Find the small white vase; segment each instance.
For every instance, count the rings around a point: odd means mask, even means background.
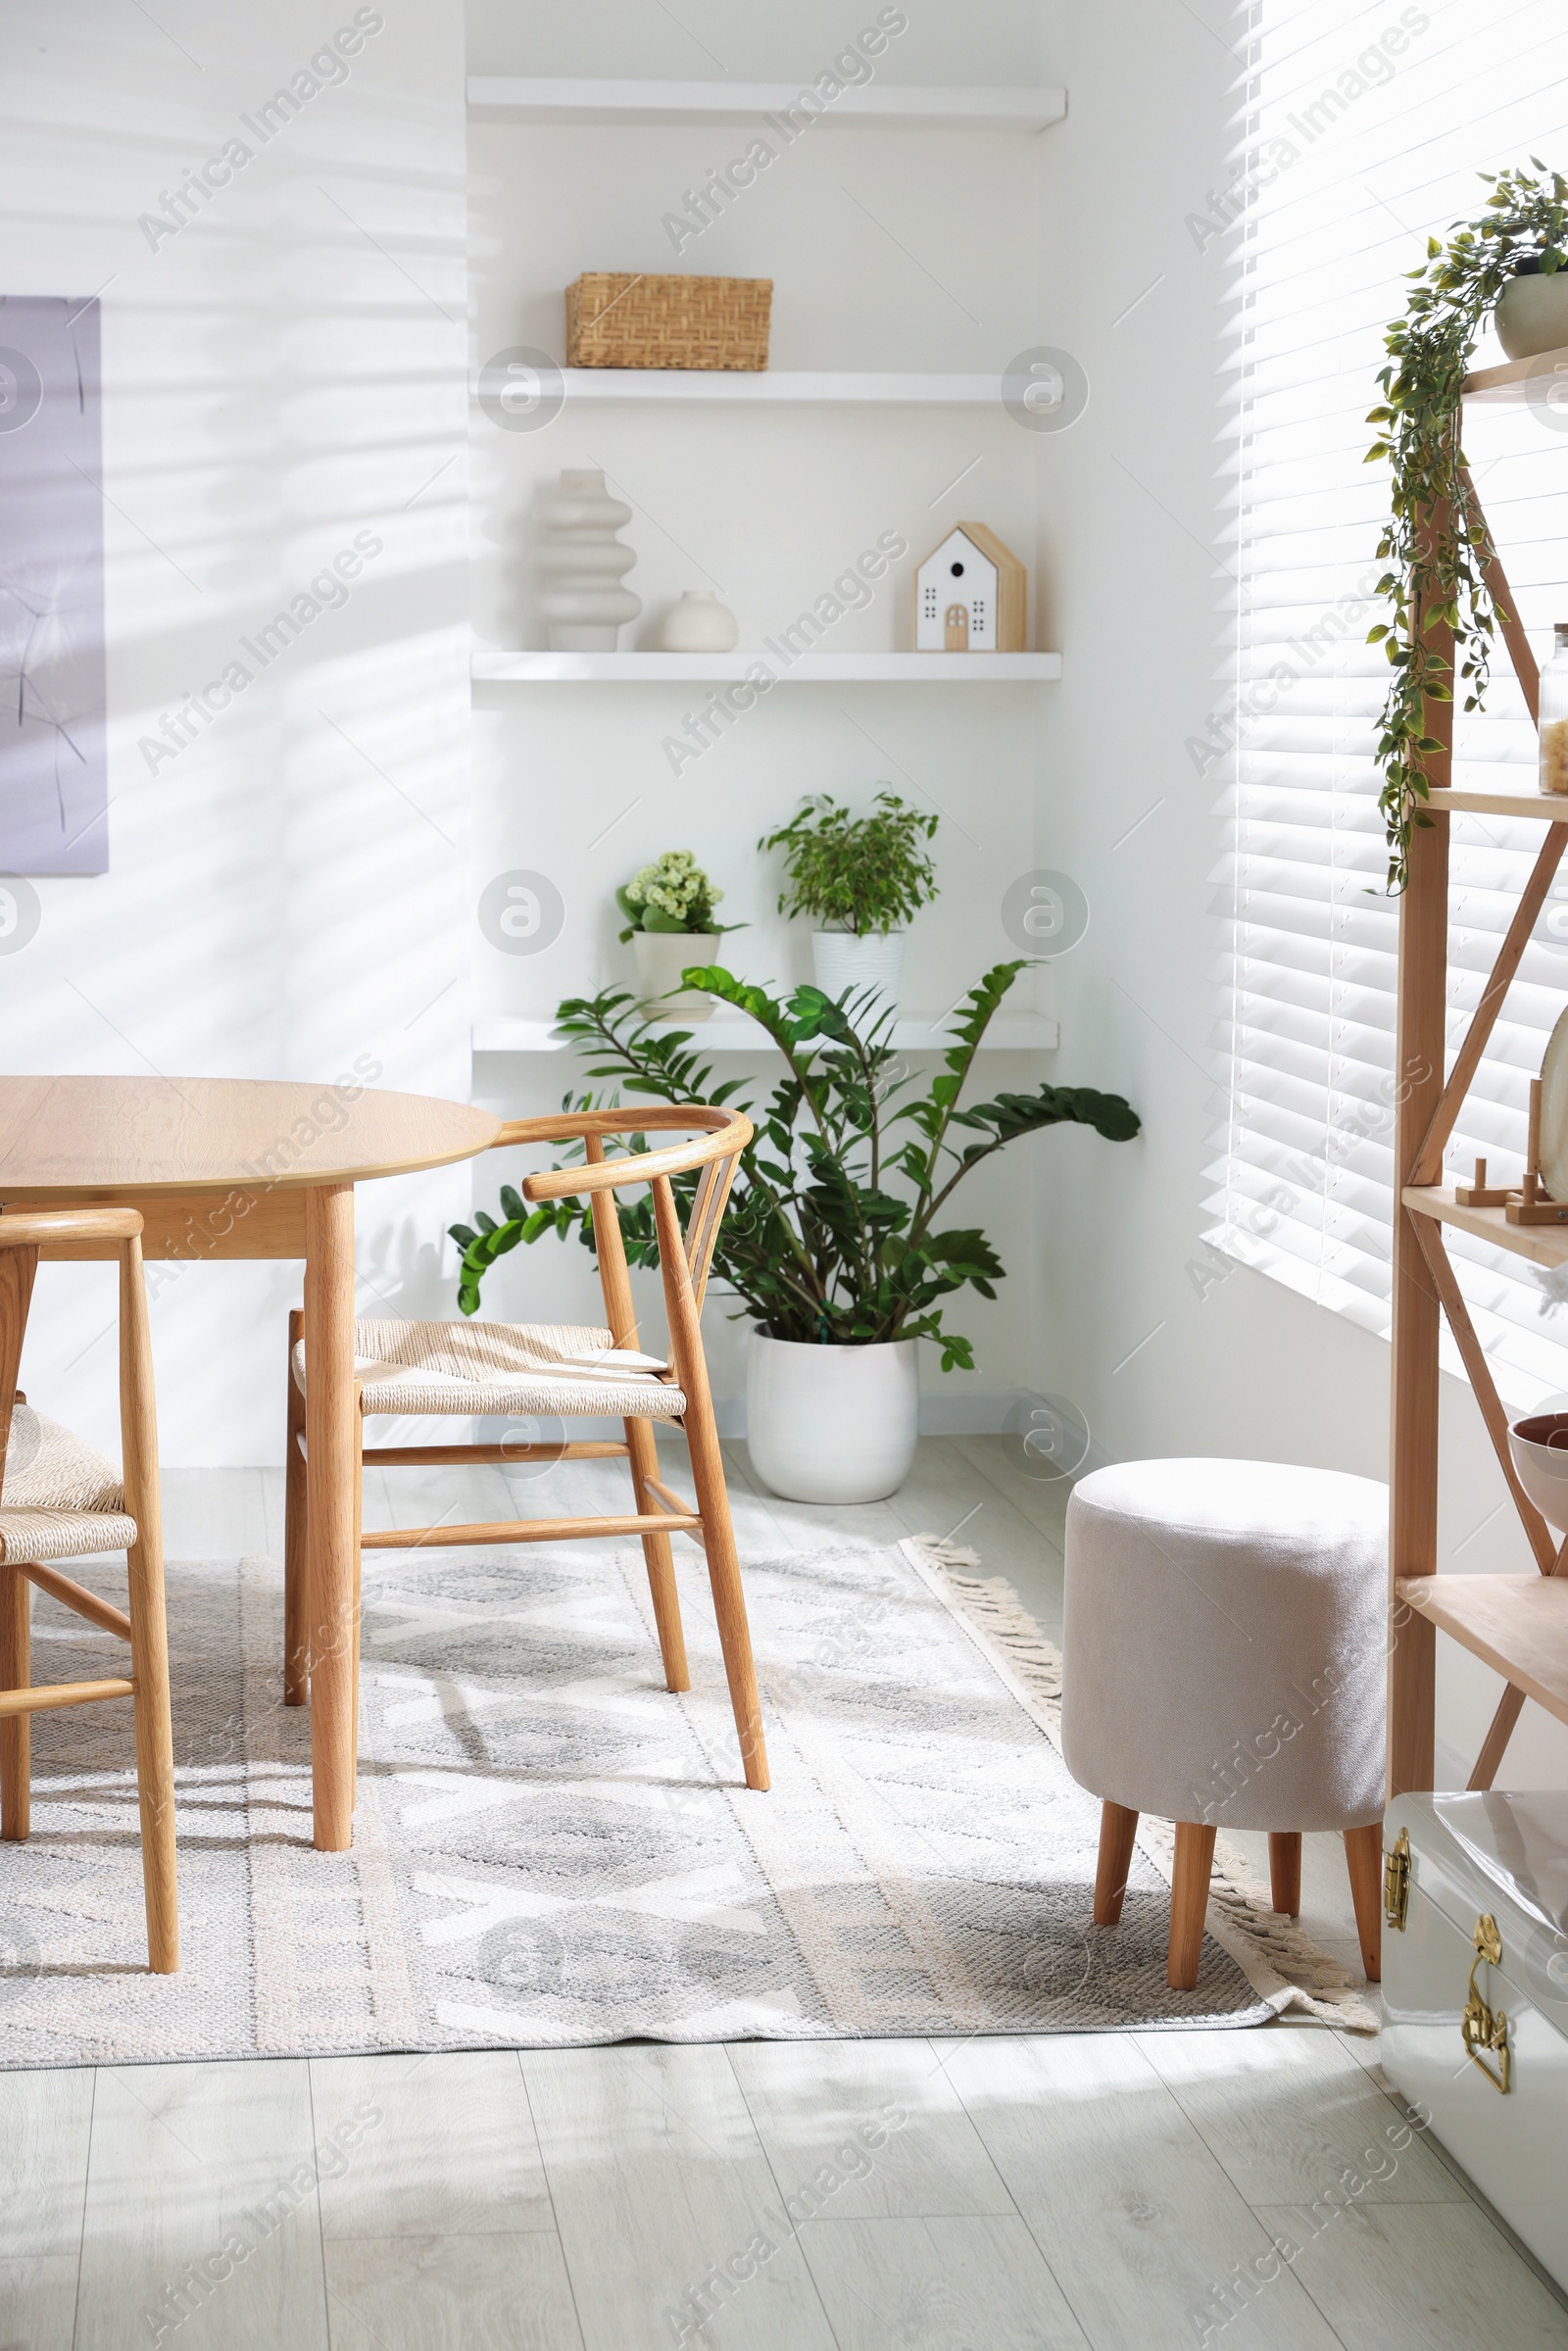
[[[864,1020],[867,1008],[856,1002],[873,990],[878,1002],[867,1009],[872,1020],[889,1008],[897,1009],[900,992],[905,936],[902,932],[858,934],[846,931],[817,931],[812,934],[813,971],[816,986],[836,1000],[851,991],[850,1014]]]
[[[632,510],[608,494],[602,469],[567,469],[561,472],[559,490],[543,502],[540,512],[548,535],[535,551],[535,568],[544,584],[539,600],[547,623],[551,651],[615,651],[620,626],[636,618],[642,610],[641,599],[618,583],[637,561],[635,552],[619,543],[614,534],[631,516]]]
[[[1549,274],[1540,273],[1512,276],[1503,287],[1494,314],[1499,341],[1509,360],[1521,360],[1568,347],[1568,269]]]
[[[659,649],[692,654],[730,652],[738,642],[739,624],[735,616],[710,590],[686,590],[664,617],[660,628]]]
[[[824,1503],[865,1502],[884,1498],[899,1489],[912,1465],[918,1431],[917,1341],[909,1340],[867,1346],[814,1345],[774,1340],[754,1330],[749,1339],[747,1394],[748,1445],[752,1465],[772,1493],[789,1499]]]
[[[720,940],[717,934],[654,933],[639,930],[632,935],[643,1012],[655,1018],[702,1021],[710,1017],[715,1000],[704,992],[680,989],[681,971],[688,966],[715,962]]]

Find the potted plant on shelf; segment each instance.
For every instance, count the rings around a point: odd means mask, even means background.
[[[1381,717],[1376,756],[1384,780],[1379,802],[1389,847],[1388,890],[1404,889],[1412,831],[1429,826],[1426,760],[1445,748],[1427,729],[1425,704],[1453,701],[1457,680],[1463,682],[1467,712],[1483,705],[1498,612],[1487,580],[1496,553],[1464,459],[1461,434],[1462,386],[1482,324],[1495,306],[1506,349],[1532,327],[1545,332],[1547,320],[1527,311],[1549,302],[1568,250],[1568,181],[1536,161],[1537,178],[1522,171],[1481,174],[1493,187],[1482,219],[1456,227],[1446,245],[1429,237],[1426,262],[1417,270],[1405,313],[1386,332],[1389,365],[1379,374],[1385,400],[1367,416],[1379,430],[1368,460],[1388,459],[1392,469],[1391,514],[1376,551],[1392,566],[1377,582],[1393,617],[1369,631],[1369,642],[1381,642],[1395,673]],[[1433,621],[1452,626],[1455,650],[1451,665],[1428,641]]]
[[[780,913],[815,916],[819,925],[812,933],[813,970],[817,987],[834,1000],[870,991],[890,1008],[898,1004],[906,923],[937,895],[934,867],[920,844],[934,837],[939,818],[921,814],[887,788],[879,789],[873,812],[858,817],[827,794],[808,797],[791,822],[760,840],[759,849],[784,852],[786,881],[777,903]]]
[[[745,926],[718,924],[713,919],[713,909],[722,898],[689,851],[672,851],[641,868],[615,892],[616,902],[627,922],[618,939],[633,942],[644,1012],[661,1017],[709,1018],[712,1007],[710,995],[680,987],[683,967],[710,962],[722,933]]]
[[[687,969],[684,979],[758,1020],[784,1055],[787,1073],[764,1104],[739,1103],[758,1130],[743,1155],[711,1269],[751,1324],[747,1394],[751,1458],[769,1488],[788,1498],[823,1502],[871,1501],[896,1490],[909,1470],[917,1435],[917,1341],[937,1343],[943,1370],[975,1368],[970,1341],[945,1326],[943,1299],[967,1285],[990,1298],[1005,1270],[983,1232],[939,1222],[961,1179],[1018,1137],[1061,1123],[1087,1124],[1107,1140],[1130,1140],[1142,1123],[1125,1099],[1086,1088],[1044,1087],[959,1106],[986,1028],[1026,961],[999,963],[968,993],[940,1075],[909,1100],[910,1077],[893,1066],[890,1009],[859,1017],[811,985],[779,1000],[716,967]],[[686,1032],[656,1036],[624,991],[562,1003],[558,1028],[583,1052],[589,1074],[634,1096],[680,1103],[732,1102],[743,1080],[713,1086]],[[591,1215],[571,1199],[531,1209],[509,1188],[500,1195],[504,1218],[450,1228],[464,1249],[458,1301],[466,1314],[477,1310],[483,1275],[502,1253],[552,1231],[593,1247]],[[658,1264],[650,1198],[615,1199],[629,1260]],[[696,1177],[676,1181],[688,1213]]]

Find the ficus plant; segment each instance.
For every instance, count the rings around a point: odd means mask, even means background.
[[[625,1094],[674,1103],[736,1104],[754,1123],[719,1235],[712,1272],[739,1299],[737,1314],[776,1340],[854,1346],[923,1337],[940,1345],[942,1369],[974,1368],[971,1342],[945,1327],[942,1299],[966,1286],[991,1298],[1005,1270],[983,1232],[943,1222],[953,1192],[971,1171],[1022,1135],[1067,1122],[1088,1126],[1109,1141],[1130,1140],[1142,1122],[1124,1098],[1090,1089],[1046,1086],[963,1105],[961,1098],[985,1031],[1026,961],[995,965],[967,995],[940,1072],[920,1093],[890,1046],[893,1012],[871,994],[836,1001],[808,985],[780,1000],[715,966],[692,966],[681,978],[757,1020],[783,1053],[787,1072],[762,1105],[735,1102],[743,1080],[717,1084],[691,1049],[692,1032],[655,1035],[630,994],[612,992],[563,1003],[557,1027],[582,1051],[592,1078],[614,1083],[611,1096],[567,1098],[564,1107],[587,1108]],[[512,1187],[501,1189],[502,1221],[479,1212],[472,1227],[450,1228],[464,1249],[458,1301],[466,1314],[477,1310],[483,1275],[501,1254],[551,1232],[594,1246],[587,1204],[572,1199],[529,1208]],[[614,1195],[628,1260],[644,1266],[659,1262],[651,1198]],[[684,1217],[697,1177],[674,1179]]]
[[[1425,703],[1451,702],[1462,688],[1464,711],[1482,707],[1497,614],[1485,575],[1495,551],[1466,467],[1461,443],[1461,388],[1480,329],[1511,276],[1525,268],[1550,275],[1568,264],[1568,181],[1533,157],[1535,176],[1520,170],[1480,174],[1492,187],[1482,219],[1454,226],[1446,243],[1429,237],[1426,261],[1414,271],[1406,311],[1387,329],[1388,364],[1379,376],[1385,399],[1367,417],[1379,430],[1367,462],[1388,460],[1392,470],[1391,514],[1377,553],[1392,565],[1377,586],[1392,608],[1392,618],[1370,630],[1369,641],[1383,643],[1395,674],[1381,717],[1377,756],[1384,779],[1379,802],[1389,845],[1388,891],[1403,890],[1412,830],[1429,825],[1426,759],[1444,748],[1427,730]],[[1422,631],[1435,622],[1454,630],[1454,662],[1450,665],[1426,642]]]
[[[786,882],[776,904],[781,914],[814,916],[825,928],[885,935],[904,924],[937,896],[934,867],[922,845],[936,835],[938,816],[923,814],[887,788],[878,791],[872,810],[859,816],[825,793],[807,798],[791,822],[759,840],[760,851],[783,851]]]

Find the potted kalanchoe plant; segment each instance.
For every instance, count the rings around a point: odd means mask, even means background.
[[[627,922],[618,939],[633,942],[643,1011],[659,1018],[708,1019],[713,1004],[709,994],[681,988],[682,973],[686,966],[710,964],[723,932],[745,926],[718,924],[712,912],[722,897],[689,851],[669,851],[639,870],[615,892],[616,902]]]
[[[1020,1137],[1063,1122],[1085,1125],[1113,1142],[1136,1136],[1141,1119],[1121,1096],[1054,1085],[959,1105],[986,1028],[1026,962],[997,964],[967,995],[939,1073],[917,1094],[891,1051],[892,1012],[861,1000],[842,1006],[815,986],[800,986],[782,1001],[717,967],[690,974],[717,999],[758,1021],[784,1054],[786,1073],[765,1103],[738,1102],[757,1130],[741,1160],[711,1270],[751,1325],[747,1424],[752,1461],[770,1488],[787,1497],[823,1502],[874,1500],[898,1489],[911,1464],[917,1435],[917,1342],[936,1342],[944,1370],[975,1368],[970,1341],[944,1325],[944,1299],[967,1285],[990,1298],[1004,1270],[984,1232],[943,1222],[954,1190],[972,1169]],[[714,1085],[686,1032],[656,1035],[626,992],[563,1003],[558,1027],[582,1053],[592,1079],[614,1082],[605,1102],[626,1095],[678,1103],[731,1103],[744,1080]],[[593,1247],[592,1217],[580,1200],[528,1208],[514,1189],[502,1190],[503,1223],[479,1211],[475,1225],[451,1228],[464,1249],[458,1300],[465,1314],[477,1310],[484,1274],[501,1254],[552,1231]],[[631,1263],[658,1263],[650,1195],[614,1196]],[[689,1214],[697,1177],[675,1179],[683,1215]],[[567,1106],[596,1106],[591,1094]]]
[[[938,817],[921,813],[885,787],[878,791],[872,812],[858,816],[826,793],[806,798],[795,818],[758,843],[762,851],[783,851],[786,881],[777,903],[779,912],[816,917],[812,944],[815,984],[837,1002],[847,991],[872,991],[884,1005],[898,1004],[906,923],[937,895],[934,867],[922,845],[936,835]]]

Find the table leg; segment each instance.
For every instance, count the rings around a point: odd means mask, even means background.
[[[351,1845],[355,1784],[354,1627],[356,1497],[354,1425],[354,1194],[349,1184],[315,1188],[307,1195],[305,1300],[311,1639],[311,1712],[315,1842],[319,1850],[345,1850]]]

